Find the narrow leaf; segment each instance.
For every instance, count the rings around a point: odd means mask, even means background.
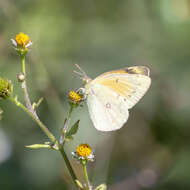
[[[43,100],[43,97],[41,97],[36,104],[35,101],[32,106],[35,111],[38,106],[39,108],[39,106]]]
[[[78,120],[71,128],[66,134],[66,138],[68,136],[71,136],[77,133],[79,125],[80,120]]]
[[[34,149],[44,148],[48,148],[52,149],[52,146],[51,146],[47,144],[32,144],[34,145],[29,145],[24,147]]]

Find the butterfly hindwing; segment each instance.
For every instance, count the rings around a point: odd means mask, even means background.
[[[124,100],[116,95],[118,94],[103,85],[95,84],[89,89],[88,99],[87,97],[87,103],[90,115],[94,125],[98,130],[103,131],[109,131],[116,130],[122,127],[125,122],[127,121],[129,113],[128,112],[127,104],[123,101]]]

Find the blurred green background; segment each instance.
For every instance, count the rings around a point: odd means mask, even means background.
[[[130,116],[126,126],[116,132],[103,133],[96,130],[90,121],[86,105],[82,108],[78,108],[73,115],[72,123],[80,118],[81,122],[79,131],[72,142],[66,147],[66,151],[70,157],[73,166],[79,178],[83,181],[83,176],[80,166],[72,159],[71,154],[79,143],[89,143],[93,148],[96,155],[96,161],[89,164],[88,168],[91,181],[95,186],[106,181],[109,190],[139,190],[143,189],[162,190],[190,190],[190,103],[189,99],[190,85],[190,0],[184,0],[63,0],[47,1],[43,0],[0,0],[0,76],[8,78],[14,83],[14,94],[18,95],[20,100],[23,100],[22,90],[16,79],[16,74],[20,72],[21,67],[19,58],[11,45],[10,40],[20,32],[28,34],[33,42],[32,48],[27,56],[27,78],[31,97],[34,102],[41,97],[45,98],[38,111],[42,120],[58,138],[69,108],[67,97],[69,90],[81,87],[82,83],[73,72],[75,63],[80,65],[90,77],[94,78],[103,72],[128,66],[147,65],[151,70],[152,85],[145,97],[130,111]],[[28,150],[23,146],[38,143],[42,143],[48,140],[39,128],[24,112],[8,101],[0,100],[0,106],[3,111],[3,117],[0,123],[0,189],[9,190],[74,189],[72,182],[60,154],[50,150]]]

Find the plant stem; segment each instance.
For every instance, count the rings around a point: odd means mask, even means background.
[[[21,56],[22,71],[25,76],[25,80],[22,83],[22,88],[24,92],[25,101],[26,103],[26,108],[24,105],[14,98],[10,98],[10,100],[16,104],[18,106],[24,110],[27,114],[33,118],[43,131],[49,138],[52,142],[58,146],[58,143],[55,137],[54,136],[48,129],[40,120],[37,115],[36,111],[33,109],[30,99],[27,89],[26,78],[25,59],[25,55],[21,55],[20,58]]]
[[[44,124],[31,113],[24,105],[14,98],[10,97],[9,100],[10,100],[16,105],[26,112],[30,117],[32,117],[33,120],[36,121],[36,122],[40,127],[43,131],[56,146],[59,147],[59,150],[62,156],[63,157],[67,167],[73,180],[73,181],[77,188],[78,188],[78,186],[76,182],[77,178],[74,172],[74,170],[73,170],[68,158],[62,146],[58,144],[57,140],[56,139],[53,135]]]
[[[26,106],[31,113],[37,118],[35,119],[39,119],[35,110],[33,109],[30,99],[27,88],[26,80],[26,76],[25,61],[25,55],[21,55],[21,62],[22,68],[22,72],[25,76],[25,80],[23,81],[21,86],[23,90],[24,94],[25,102],[26,102]]]
[[[68,116],[68,119],[70,119],[74,106],[73,104],[70,104],[70,108]]]
[[[22,68],[22,72],[25,76],[26,73],[25,66],[25,55],[21,55],[21,60]]]
[[[60,145],[54,136],[48,129],[41,121],[38,116],[31,103],[29,95],[27,90],[26,77],[25,60],[25,55],[21,55],[21,57],[22,71],[25,76],[25,81],[22,82],[22,88],[24,92],[25,101],[26,103],[26,107],[15,98],[10,98],[10,100],[26,112],[40,127],[43,131],[55,145],[56,145],[60,152],[64,160],[72,178],[74,183],[75,184],[77,188],[79,188],[76,181],[77,179],[77,178],[74,172],[67,156],[62,145]],[[66,126],[68,129],[69,122],[73,109],[73,105],[70,105],[70,108],[67,121],[67,126]]]
[[[58,143],[55,137],[54,136],[44,124],[37,118],[33,115],[34,114],[30,112],[24,105],[14,98],[10,97],[9,100],[10,100],[16,105],[22,109],[24,111],[38,124],[42,130],[49,138],[52,142],[58,146]]]
[[[77,180],[78,180],[71,165],[69,160],[64,150],[64,146],[65,136],[63,138],[63,144],[61,144],[60,143],[59,150],[64,160],[69,171],[74,183],[79,190],[79,187],[76,181]],[[66,122],[64,126],[65,131],[67,131],[69,126],[69,123],[73,109],[74,106],[71,104],[70,105],[70,109],[68,115],[68,119],[67,117]]]
[[[87,189],[88,190],[90,190],[90,185],[88,176],[86,164],[87,164],[86,161],[81,161],[81,163],[82,165],[85,178]]]
[[[74,183],[75,184],[77,188],[79,188],[76,182],[77,178],[72,167],[68,158],[64,150],[63,146],[59,146],[59,150],[64,160],[69,171]]]
[[[66,122],[64,126],[64,130],[67,131],[69,127],[69,123],[71,116],[74,106],[73,104],[70,104],[70,108],[67,119],[66,118]]]

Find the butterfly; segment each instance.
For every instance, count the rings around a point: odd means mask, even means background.
[[[94,126],[97,130],[104,131],[112,131],[120,129],[127,121],[129,116],[129,110],[142,98],[149,88],[151,83],[151,78],[149,77],[150,71],[148,67],[144,66],[139,66],[127,67],[122,69],[110,71],[104,73],[92,80],[86,74],[78,65],[76,65],[80,72],[74,71],[75,73],[79,74],[85,83],[85,85],[82,89],[84,96],[86,97],[89,114]]]

